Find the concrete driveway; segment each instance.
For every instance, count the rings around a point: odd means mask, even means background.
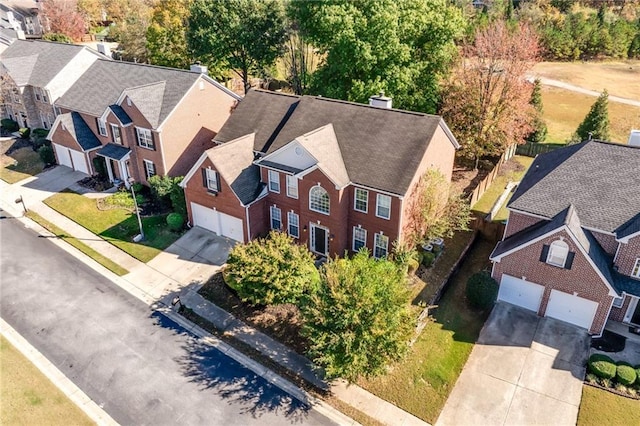
[[[549,318],[541,318],[529,311],[504,303],[498,302],[486,323],[472,352],[436,424],[443,425],[575,425],[582,392],[582,385],[590,339],[586,330]]]
[[[27,207],[28,208],[71,186],[78,181],[88,176],[81,172],[76,171],[64,166],[57,166],[32,177],[28,178],[14,184],[6,186],[3,190],[5,193],[2,198],[13,201],[17,197],[22,196]]]

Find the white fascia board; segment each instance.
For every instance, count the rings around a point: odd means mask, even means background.
[[[443,130],[450,140],[450,141],[456,150],[458,150],[462,147],[457,140],[446,123],[442,117],[439,124],[441,126]]]
[[[180,184],[181,188],[186,188],[187,184],[188,181],[192,178],[208,156],[206,150],[199,158],[196,162],[190,169]]]
[[[53,124],[52,124],[51,128],[48,133],[46,139],[51,141],[52,140],[51,137],[55,132],[61,120],[61,118],[60,118],[62,114],[59,114],[55,119]]]
[[[213,85],[232,97],[233,98],[239,101],[243,99],[243,97],[239,95],[227,88],[226,87],[209,76],[202,73],[201,78],[202,78],[207,81],[213,84]]]

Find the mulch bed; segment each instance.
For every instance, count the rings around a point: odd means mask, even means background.
[[[19,138],[15,139],[14,140],[14,141],[4,154],[9,155],[15,151],[16,151],[23,148],[28,148],[26,147],[33,149],[33,145],[30,141],[29,139]]]
[[[626,342],[626,337],[616,334],[608,330],[605,330],[602,337],[593,339],[592,338],[591,347],[601,351],[608,352],[619,352],[624,350]]]
[[[298,353],[304,355],[308,347],[308,341],[299,335],[302,324],[299,310],[295,305],[289,304],[262,306],[252,306],[244,302],[225,284],[221,271],[211,277],[199,291],[200,295],[233,315],[240,320],[252,326],[294,350]]]
[[[100,178],[96,176],[91,176],[83,179],[78,182],[79,185],[83,187],[91,190],[95,192],[102,192],[113,187],[113,184],[107,180]]]

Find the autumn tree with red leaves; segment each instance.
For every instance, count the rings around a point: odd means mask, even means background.
[[[514,28],[509,28],[504,21],[496,21],[486,28],[477,30],[473,43],[467,43],[462,48],[460,61],[443,88],[441,113],[463,149],[458,154],[466,159],[473,160],[476,169],[482,156],[500,156],[510,144],[524,144],[526,136],[531,132],[535,113],[530,101],[533,86],[526,79],[526,74],[539,59],[539,41],[534,29],[523,23]]]
[[[60,34],[64,34],[74,41],[78,41],[85,33],[86,27],[86,23],[81,13],[79,12],[77,0],[44,0],[42,4],[43,13],[46,19],[51,33]]]

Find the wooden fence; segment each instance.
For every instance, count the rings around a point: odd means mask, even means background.
[[[511,145],[502,155],[500,159],[496,165],[492,170],[477,186],[474,190],[471,195],[470,201],[470,205],[473,206],[482,196],[494,180],[498,174],[502,165],[516,154],[517,149],[516,145]]]
[[[539,154],[546,153],[565,146],[566,145],[560,144],[551,144],[529,143],[525,143],[527,144],[518,145],[516,150],[516,154],[531,157],[535,157]]]

